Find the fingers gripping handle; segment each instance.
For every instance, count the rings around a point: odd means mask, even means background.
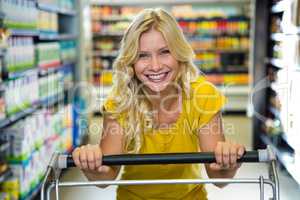
[[[201,152],[197,153],[180,153],[158,154],[129,154],[117,155],[103,156],[102,165],[128,165],[163,164],[174,164],[197,163],[211,163],[216,162],[215,157],[213,152]],[[246,151],[244,155],[237,161],[239,162],[268,162],[275,159],[274,154],[270,148],[256,151]],[[58,163],[58,168],[64,169],[62,168],[74,167],[75,165],[71,155],[59,155],[57,165]]]

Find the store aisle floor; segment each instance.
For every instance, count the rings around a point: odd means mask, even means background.
[[[228,199],[235,200],[252,200],[259,199],[259,189],[258,185],[251,185],[247,184],[243,185],[230,185],[222,189],[220,189],[212,185],[206,185],[209,195],[209,199],[214,200]],[[242,143],[250,150],[251,144],[251,126],[250,121],[248,118],[241,116],[225,116],[224,118],[225,130],[227,137],[237,142]],[[115,199],[115,186],[110,186],[104,190],[94,187],[82,188],[84,187],[72,188],[65,188],[61,189],[61,196],[63,200],[80,200],[84,199],[93,200],[111,200]],[[299,199],[300,193],[300,187],[285,171],[279,170],[281,200],[294,200]],[[236,177],[239,178],[256,178],[262,175],[267,178],[267,166],[264,164],[243,164]],[[86,180],[85,179],[81,172],[77,169],[73,169],[68,171],[64,174],[62,180],[69,181]],[[266,185],[266,197],[271,197],[271,188]],[[91,141],[96,142],[98,138],[95,133],[91,135]],[[99,119],[94,119],[93,123],[100,123]],[[207,177],[204,171],[203,172],[203,177]],[[94,125],[94,127],[94,132],[96,129]],[[90,131],[93,132],[92,128]]]

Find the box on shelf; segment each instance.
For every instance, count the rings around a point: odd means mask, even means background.
[[[47,43],[40,43],[36,45],[36,50],[37,64],[40,68],[45,69],[56,67],[57,67],[61,64],[60,55],[60,44],[57,42],[49,42]]]
[[[28,0],[23,0],[15,1],[11,0],[7,0],[5,1],[1,1],[0,8],[0,12],[4,13],[5,18],[4,19],[4,26],[8,28],[17,29],[23,29],[36,30],[38,17],[37,16],[37,9],[34,1]]]

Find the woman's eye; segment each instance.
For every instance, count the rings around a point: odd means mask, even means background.
[[[139,58],[144,58],[148,57],[148,54],[144,53],[140,53],[139,56]]]
[[[160,53],[165,54],[169,54],[170,52],[170,51],[166,49],[167,50],[164,50]]]

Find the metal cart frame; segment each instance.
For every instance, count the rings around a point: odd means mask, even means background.
[[[265,185],[271,186],[273,195],[273,200],[279,200],[279,181],[277,171],[276,157],[271,148],[269,147],[264,150],[252,151],[252,153],[257,153],[254,155],[258,155],[257,161],[247,158],[239,162],[266,162],[269,164],[268,171],[269,178],[267,179],[262,176],[257,177],[259,178],[245,178],[223,179],[181,179],[159,180],[116,180],[106,181],[68,182],[59,182],[62,170],[62,169],[67,168],[74,165],[72,159],[68,156],[57,153],[53,154],[47,169],[45,177],[42,184],[41,193],[41,200],[50,200],[51,193],[54,188],[56,200],[59,200],[59,187],[97,186],[106,185],[142,185],[165,184],[258,184],[260,189],[260,200],[263,200],[265,195],[264,190]],[[208,154],[214,158],[208,158],[206,155],[204,162],[200,163],[210,163],[215,161],[214,157],[212,153]],[[178,163],[197,163],[197,161],[187,158],[186,160]],[[173,164],[178,162],[178,158],[173,161],[159,162],[162,163],[169,163]],[[131,162],[124,163],[126,164],[133,164],[137,162],[135,161]],[[120,160],[112,164],[120,163]],[[152,159],[149,163],[154,164]],[[137,164],[146,164],[141,162]],[[104,156],[102,161],[104,163]]]

